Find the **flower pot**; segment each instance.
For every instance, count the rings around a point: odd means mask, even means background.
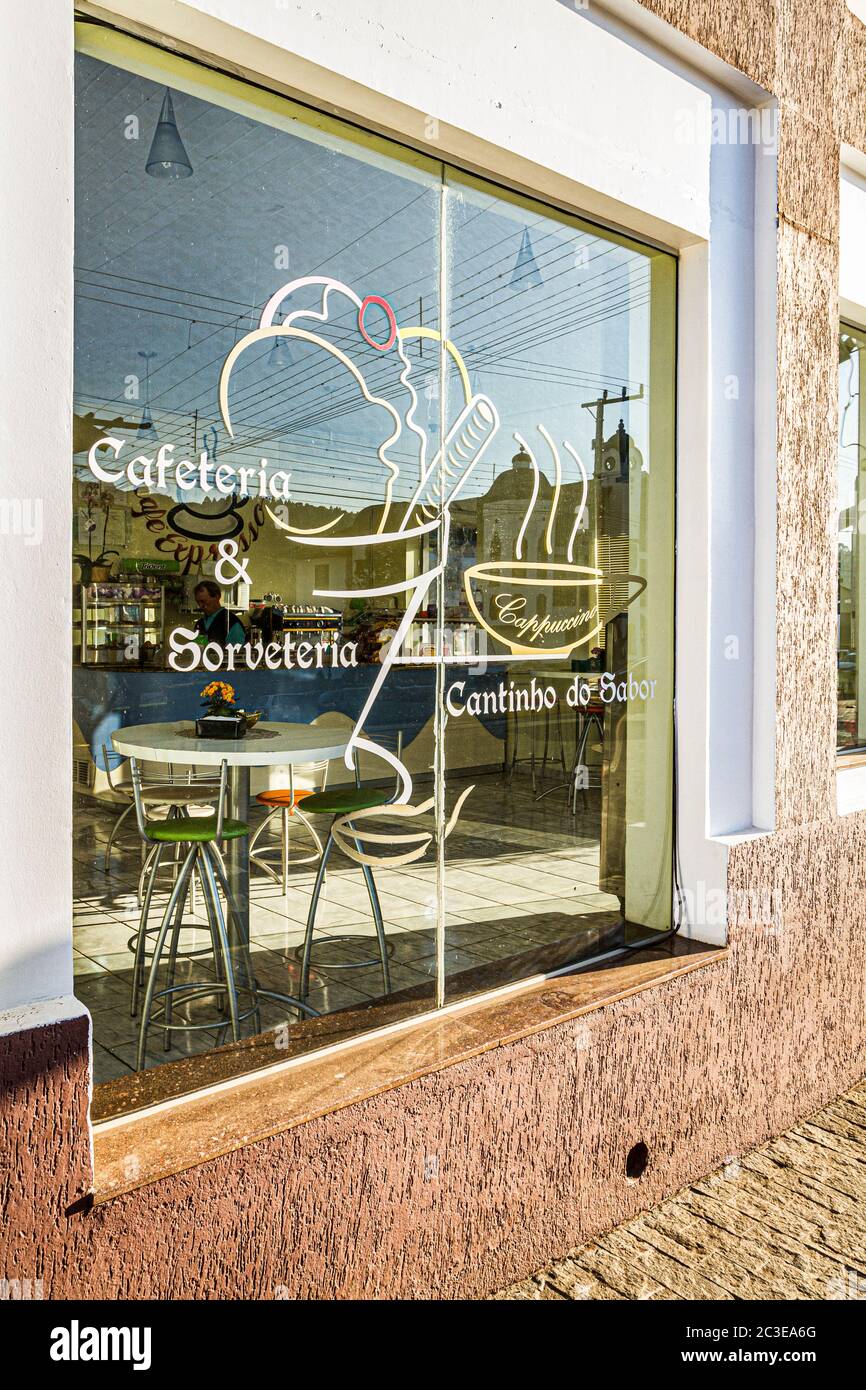
[[[244,715],[240,714],[230,715],[207,715],[196,720],[196,737],[203,738],[232,740],[244,737],[247,731],[247,724]]]

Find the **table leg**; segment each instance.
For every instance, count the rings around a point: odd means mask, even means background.
[[[249,837],[244,836],[227,842],[225,857],[228,883],[236,910],[228,912],[227,930],[230,948],[235,965],[235,978],[237,983],[252,988],[257,998],[265,997],[287,1005],[301,1015],[307,1017],[319,1017],[317,1010],[292,996],[262,987],[254,980],[250,955],[249,878],[250,874],[249,851]],[[228,773],[226,813],[229,818],[249,824],[250,768],[242,766],[229,766]],[[255,1026],[260,1027],[257,1008]]]
[[[225,845],[225,855],[228,878],[234,902],[235,911],[228,914],[227,928],[230,947],[234,956],[236,947],[240,948],[236,957],[239,962],[245,959],[250,939],[249,896],[249,842],[247,836],[228,841]],[[231,819],[248,823],[250,786],[250,769],[245,766],[230,766],[228,772],[226,816]]]

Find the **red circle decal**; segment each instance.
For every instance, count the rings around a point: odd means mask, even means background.
[[[385,298],[375,295],[370,295],[365,298],[360,307],[358,315],[358,327],[365,341],[376,350],[384,352],[390,349],[396,341],[397,329],[395,314],[390,304]],[[387,341],[383,343],[376,342],[367,332],[364,325],[365,313],[370,305],[376,305],[383,309],[389,321],[390,332]]]

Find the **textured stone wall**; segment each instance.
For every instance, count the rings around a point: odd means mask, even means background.
[[[835,703],[835,455],[839,141],[866,151],[866,31],[839,0],[644,0],[651,10],[776,94],[780,102],[778,279],[777,832],[732,851],[729,884],[737,910],[726,959],[525,1041],[513,1044],[93,1209],[66,1212],[88,1186],[86,1044],[76,1023],[21,1036],[6,1058],[4,1125],[5,1277],[42,1278],[53,1296],[219,1297],[471,1296],[518,1278],[779,1131],[845,1088],[864,1071],[866,815],[836,818],[834,783]],[[625,1155],[639,1139],[649,1145],[650,1164],[639,1184],[625,1178]],[[425,1157],[439,1158],[439,1177],[425,1179]]]
[[[504,1285],[658,1201],[728,1158],[777,1133],[843,1089],[866,1065],[863,1014],[866,938],[861,929],[866,852],[862,826],[851,820],[756,841],[738,859],[737,891],[772,883],[787,906],[782,929],[759,897],[732,927],[731,951],[718,962],[536,1036],[499,1049],[88,1210],[69,1210],[87,1190],[86,1042],[79,1022],[19,1036],[15,1060],[6,1059],[3,1150],[17,1156],[4,1197],[7,1277],[41,1279],[53,1297],[469,1297]],[[637,1184],[625,1175],[626,1154],[641,1140],[649,1148],[649,1168]],[[425,1159],[438,1158],[438,1176],[425,1176]]]

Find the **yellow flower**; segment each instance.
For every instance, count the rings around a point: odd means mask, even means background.
[[[214,699],[218,698],[225,703],[232,703],[235,699],[235,691],[233,687],[227,683],[222,681],[211,681],[201,692],[202,697],[208,699]]]

